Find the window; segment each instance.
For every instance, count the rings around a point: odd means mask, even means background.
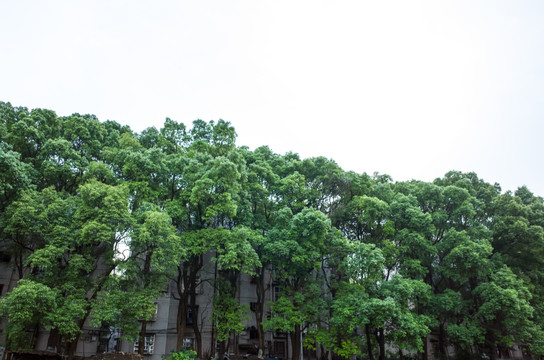
[[[259,335],[258,334],[258,329],[254,326],[253,326],[249,328],[249,331],[250,339],[258,339]]]
[[[10,262],[10,260],[11,258],[9,254],[3,251],[0,251],[0,262]]]
[[[260,305],[262,305],[258,302],[250,302],[250,310],[253,312],[257,312],[257,310],[260,310]]]
[[[184,338],[183,340],[183,344],[182,346],[184,350],[193,350],[194,339],[192,338]]]
[[[273,300],[276,301],[279,299],[280,295],[281,295],[282,289],[281,285],[278,283],[276,281],[273,285]]]
[[[201,280],[200,276],[198,276],[196,277],[195,286],[195,293],[198,295],[203,294],[203,282]]]
[[[190,307],[187,308],[186,320],[186,324],[189,325],[193,325],[193,323],[197,321],[198,310],[198,306],[196,306],[195,305],[194,310]]]
[[[145,336],[144,341],[144,354],[153,354],[154,350],[154,346],[155,336],[154,334],[149,334]],[[138,353],[139,348],[139,344],[137,341],[134,345],[134,353]]]

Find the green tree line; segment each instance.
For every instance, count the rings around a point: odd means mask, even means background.
[[[264,349],[265,331],[286,332],[291,339],[293,359],[299,360],[301,345],[338,358],[386,359],[386,344],[397,350],[396,356],[426,359],[432,352],[445,359],[452,346],[458,359],[489,357],[494,360],[516,343],[533,359],[544,355],[544,200],[524,187],[502,193],[499,185],[486,183],[475,174],[452,171],[432,182],[415,181],[395,182],[387,175],[345,172],[332,160],[322,157],[302,159],[295,153],[277,154],[264,145],[254,150],[236,145],[236,130],[226,121],[193,121],[191,128],[167,118],[161,130],[151,127],[139,133],[114,121],[100,122],[95,116],[75,114],[63,118],[51,110],[19,108],[0,101],[0,245],[3,258],[9,258],[20,280],[13,290],[0,299],[0,314],[5,317],[6,349],[14,350],[34,347],[31,334],[48,329],[58,351],[73,356],[85,321],[97,326],[116,326],[128,339],[138,339],[142,352],[147,321],[154,315],[154,301],[169,282],[176,284],[178,349],[189,325],[195,335],[197,357],[206,354],[198,322],[187,323],[187,312],[196,311],[197,288],[205,254],[213,253],[217,268],[213,306],[214,339],[224,346],[229,335],[243,330],[246,313],[235,300],[240,274],[250,274],[257,285],[255,313],[260,349]],[[275,302],[266,303],[265,273],[271,271],[281,293]],[[434,340],[432,349],[426,344],[429,334]],[[273,316],[265,316],[265,304]]]

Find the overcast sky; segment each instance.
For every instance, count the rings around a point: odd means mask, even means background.
[[[115,120],[139,132],[149,126],[161,127],[166,116],[189,125],[194,119],[230,121],[238,131],[238,144],[254,148],[268,144],[275,153],[298,152],[302,157],[323,156],[333,159],[347,171],[388,173],[395,180],[433,180],[451,170],[474,171],[487,182],[499,182],[506,191],[525,184],[538,195],[544,195],[544,141],[544,2],[540,1],[308,1],[224,1],[42,1],[0,0],[0,100],[19,106],[49,108],[64,116],[75,112],[96,114],[100,120]]]

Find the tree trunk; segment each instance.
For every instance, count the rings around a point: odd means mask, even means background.
[[[370,326],[371,325],[367,324],[365,326],[365,331],[367,346],[367,351],[369,360],[374,360],[373,355],[371,340],[371,335]]]
[[[79,332],[72,341],[68,342],[66,347],[67,353],[67,358],[68,360],[72,360],[74,358],[76,350],[77,350],[77,345],[81,334]]]
[[[265,293],[265,288],[264,284],[265,280],[264,277],[265,267],[261,267],[259,275],[256,281],[256,285],[257,305],[255,309],[256,326],[258,334],[258,345],[259,349],[258,353],[262,359],[262,354],[264,354],[264,330],[262,326],[263,316],[264,311]]]
[[[222,359],[224,355],[226,352],[226,340],[222,341],[220,341],[219,350],[219,359]]]
[[[187,323],[187,314],[188,294],[188,290],[185,284],[188,284],[188,279],[187,272],[182,269],[183,264],[178,267],[177,292],[179,297],[179,301],[178,305],[176,326],[177,334],[176,349],[180,351],[183,345],[183,341],[185,334]]]
[[[327,357],[327,353],[326,348],[322,345],[321,344],[319,345],[320,349],[320,353],[319,360],[325,360]]]
[[[58,329],[52,328],[49,332],[47,344],[48,348],[49,346],[53,347],[58,354],[62,354],[62,344],[61,337],[57,330]],[[11,350],[10,342],[7,338],[5,346],[6,350]]]
[[[200,329],[198,323],[199,316],[196,304],[196,291],[197,283],[196,285],[197,275],[198,271],[202,268],[203,260],[202,255],[201,255],[193,259],[191,266],[190,281],[190,307],[192,314],[192,327],[194,332],[195,338],[195,346],[197,354],[197,358],[202,358],[202,339]]]
[[[67,348],[67,358],[68,360],[72,360],[74,357],[75,353],[77,349],[77,345],[82,332],[83,327],[86,320],[90,313],[91,309],[91,308],[89,303],[87,306],[87,311],[83,318],[78,321],[78,327],[81,331],[77,333],[74,339],[67,343],[66,350]],[[102,287],[103,283],[102,283],[90,299],[94,299],[96,296],[101,287]]]
[[[289,338],[291,334],[290,333],[289,331],[287,334],[286,343],[285,341],[286,346],[286,350],[285,354],[288,360],[289,358]],[[293,359],[292,357],[291,359]]]
[[[192,327],[195,338],[195,349],[197,352],[197,357],[202,358],[202,339],[200,329],[198,325],[198,314],[196,303],[196,286],[197,275],[203,264],[202,255],[195,255],[190,258],[188,262],[182,264],[178,270],[178,275],[177,288],[179,299],[176,328],[177,332],[176,344],[179,350],[183,345],[183,341],[187,327],[187,316],[189,308],[192,312],[193,320]]]
[[[24,262],[22,252],[15,257],[15,261],[19,279],[17,280],[19,280],[23,279],[24,275]]]
[[[496,360],[497,358],[497,350],[496,352],[497,347],[496,345],[494,336],[488,333],[487,337],[486,335],[486,340],[485,342],[487,346],[489,353],[490,360]]]
[[[386,360],[385,353],[385,341],[384,330],[383,328],[379,328],[377,331],[376,336],[379,346],[380,353],[379,355],[379,359],[382,360]]]
[[[91,310],[92,310],[91,305],[92,301],[96,298],[102,287],[105,283],[109,275],[114,268],[114,265],[105,272],[102,279],[100,280],[91,296],[87,299],[86,311],[83,317],[78,322],[78,328],[81,330],[76,335],[74,339],[67,343],[67,360],[73,360],[74,356],[77,349],[77,345],[83,329],[86,320],[90,314]]]
[[[144,354],[145,346],[145,340],[147,324],[147,321],[143,320],[142,323],[139,336],[138,343],[138,354],[142,355]]]
[[[440,358],[443,359],[447,359],[447,353],[445,337],[446,337],[444,326],[445,325],[441,322],[439,326],[438,342]]]
[[[144,264],[143,269],[143,287],[149,284],[150,280],[148,275],[151,269],[151,260],[153,253],[153,248],[151,248],[146,255]],[[146,334],[147,322],[145,319],[142,322],[138,342],[138,354],[143,355],[145,348],[145,338]]]
[[[428,360],[428,346],[427,337],[424,337],[423,340],[423,348],[422,359],[424,360]]]
[[[186,312],[186,302],[184,299],[180,299],[178,304],[176,329],[177,331],[177,335],[176,348],[179,352],[183,346],[183,342],[186,326],[187,313]]]
[[[300,325],[295,325],[294,330],[294,331],[290,333],[290,335],[292,346],[292,360],[300,360],[300,344],[301,346],[300,339],[301,341],[300,336]]]
[[[193,317],[193,322],[192,327],[194,332],[195,338],[196,350],[197,354],[197,358],[202,358],[202,339],[200,329],[198,325],[198,321],[195,321],[196,315],[194,319]],[[196,306],[192,300],[192,305],[191,307],[194,315],[197,311]]]
[[[216,328],[215,319],[215,318],[216,317],[212,316],[212,327],[211,332],[210,347],[212,357],[216,358],[220,360],[222,359],[223,355],[222,350],[220,349],[218,354],[217,351]],[[215,297],[217,290],[216,286],[218,271],[217,262],[215,262],[214,269],[214,279],[213,296]],[[215,257],[217,258],[217,250],[215,253]],[[216,354],[217,352],[217,357],[215,356]]]

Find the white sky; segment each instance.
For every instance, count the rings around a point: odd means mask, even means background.
[[[19,106],[49,108],[64,116],[74,112],[95,114],[102,120],[113,119],[139,132],[149,126],[161,127],[166,116],[189,125],[194,119],[231,121],[239,134],[238,144],[254,148],[264,144],[281,154],[291,150],[305,157],[322,155],[335,160],[342,168],[359,172],[390,174],[396,180],[420,179],[428,182],[450,170],[474,171],[487,182],[499,182],[505,191],[525,184],[538,195],[544,195],[543,141],[544,89],[544,2],[538,1],[305,1],[223,1],[50,1],[0,0],[0,100]]]

